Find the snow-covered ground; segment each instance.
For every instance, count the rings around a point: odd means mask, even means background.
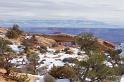
[[[81,56],[77,54],[80,50],[76,48],[71,48],[71,50],[75,53],[71,54],[64,54],[66,53],[61,51],[60,53],[59,53],[55,55],[54,52],[56,51],[53,49],[48,48],[48,52],[45,54],[40,55],[42,54],[40,53],[39,52],[40,61],[44,60],[43,63],[44,61],[44,65],[48,66],[48,70],[50,70],[51,69],[53,65],[58,66],[63,66],[65,64],[62,60],[65,58],[75,58],[79,59],[84,56],[85,56],[87,55],[83,55]],[[83,53],[84,53],[84,52],[83,51]]]
[[[12,44],[14,45],[8,45],[12,50],[18,53],[22,51],[23,51],[23,49],[18,47],[21,45]]]
[[[67,79],[57,79],[56,82],[71,82]]]
[[[116,49],[121,49],[122,51],[121,55],[124,56],[124,43],[119,44],[121,45],[116,46]]]
[[[37,65],[38,69],[43,67],[47,67],[46,71],[47,69],[47,71],[52,70],[50,69],[54,66],[52,65],[59,66],[64,66],[65,63],[63,61],[64,58],[76,58],[80,60],[81,59],[85,59],[86,55],[84,54],[85,52],[78,50],[80,49],[74,48],[70,48],[71,51],[73,51],[73,54],[67,54],[63,51],[60,51],[60,53],[55,54],[55,49],[48,48],[47,51],[48,49],[47,53],[43,54],[37,51],[36,53],[38,53],[38,55],[40,58],[39,63],[42,62],[44,63],[41,63],[38,67]],[[26,57],[27,56],[20,56],[18,57],[17,57],[11,60],[11,64],[12,63],[19,66],[16,67],[18,68],[23,68],[23,67],[27,62],[28,64],[28,61]],[[12,50],[18,53],[24,50],[18,47],[19,46],[21,45],[12,44],[14,45],[7,45],[12,48]],[[42,82],[43,81],[43,77],[39,72],[38,74],[40,75],[37,75],[38,80],[35,81],[37,82]],[[57,82],[69,82],[69,80],[67,79],[58,79]],[[83,54],[85,55],[78,55],[78,52],[81,52]]]
[[[38,53],[40,58],[39,62],[44,62],[42,64],[37,67],[41,67],[40,68],[43,66],[46,66],[49,71],[51,69],[53,65],[58,66],[63,66],[65,63],[64,64],[63,59],[68,58],[77,58],[79,60],[87,58],[87,55],[83,54],[86,52],[82,51],[81,51],[77,48],[70,48],[70,50],[74,53],[72,54],[67,54],[63,51],[60,51],[60,53],[55,54],[55,49],[49,48],[47,48],[48,51],[44,54],[43,54],[39,52],[35,52]],[[21,56],[23,57],[18,57],[13,59],[12,61],[11,59],[11,63],[14,63],[19,65],[20,64],[21,66],[22,62],[20,61],[23,61],[23,64],[26,64],[27,62],[26,56]],[[24,51],[22,50],[24,49],[17,47],[21,45],[14,44],[12,45],[7,45],[12,48],[12,50],[18,53],[22,51]],[[78,55],[78,52],[80,52],[84,55]]]
[[[44,78],[43,80],[44,76],[37,76],[37,78],[36,82],[44,82]],[[56,82],[71,82],[67,79],[57,79]]]
[[[47,53],[41,54],[43,53],[37,52],[35,53],[39,53],[38,54],[40,58],[39,62],[44,62],[42,63],[38,66],[37,65],[38,69],[43,67],[47,67],[46,71],[47,70],[48,71],[54,66],[52,65],[59,66],[64,66],[65,62],[63,62],[63,59],[66,58],[78,58],[76,59],[80,60],[84,58],[85,60],[86,56],[84,53],[86,52],[83,52],[76,48],[70,48],[71,51],[73,51],[73,54],[67,54],[63,51],[60,51],[60,53],[55,54],[55,49],[48,48],[47,51],[48,49]],[[20,56],[11,60],[11,63],[13,63],[19,66],[16,68],[20,68],[24,66],[22,64],[26,65],[24,64],[28,63],[28,61],[26,57],[27,56],[22,56],[20,57]],[[16,52],[19,52],[24,51],[20,48],[17,47],[20,45],[14,45],[16,44],[12,45],[9,45],[12,49],[13,50]],[[38,74],[36,78],[39,78],[35,81],[38,82],[43,82],[43,75],[40,74],[42,73],[38,73],[39,75]],[[58,79],[57,82],[69,82],[69,80],[67,79]],[[78,55],[78,51],[79,52],[83,53],[83,55]]]
[[[48,68],[45,70],[49,71],[53,66],[53,65],[58,66],[64,66],[65,62],[63,62],[63,59],[68,58],[76,58],[80,61],[81,59],[85,59],[83,60],[87,59],[87,55],[84,54],[86,52],[81,51],[77,48],[70,48],[71,51],[73,51],[73,54],[67,54],[63,51],[60,51],[60,52],[56,54],[54,53],[55,51],[55,49],[48,48],[47,51],[48,49],[47,53],[41,54],[43,53],[37,52],[40,58],[39,62],[44,62],[42,63],[38,66],[37,65],[38,69],[44,67]],[[17,65],[21,65],[17,67],[19,68],[23,67],[22,64],[24,64],[28,63],[28,61],[26,57],[27,56],[21,56],[23,57],[18,57],[13,59],[12,61],[11,59],[11,63],[13,63]],[[15,44],[13,45],[9,45],[12,49],[13,50],[16,52],[20,52],[24,50],[20,48],[17,47],[20,45],[15,45]],[[36,77],[39,79],[35,81],[37,82],[43,82],[43,75],[42,77],[41,73],[37,73],[40,74]],[[69,80],[67,79],[58,79],[57,82],[69,82]],[[112,67],[112,64],[109,62],[106,61],[104,62],[107,66]],[[120,82],[124,82],[124,77],[123,75]],[[84,53],[82,54],[84,55],[78,55],[78,52]]]
[[[121,77],[121,81],[119,82],[124,82],[124,75]]]

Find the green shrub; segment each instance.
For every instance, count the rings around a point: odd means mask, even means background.
[[[4,78],[9,79],[19,82],[29,82],[31,80],[29,79],[27,74],[23,75],[18,75],[18,73],[10,73],[12,74]]]
[[[19,77],[18,75],[16,81],[19,82],[29,82],[28,76],[26,75],[20,75]]]
[[[7,33],[6,32],[6,37],[10,38],[11,39],[18,38],[22,33],[22,31],[20,30],[18,25],[13,25],[13,27],[9,29]]]
[[[47,50],[43,49],[42,50],[41,48],[40,53],[42,53],[42,54],[47,52]]]
[[[50,70],[49,74],[56,78],[61,78],[74,79],[76,78],[76,74],[74,69],[70,66],[68,65],[64,65],[66,66],[60,67],[52,66],[54,67]]]
[[[39,63],[37,62],[41,59],[40,58],[37,53],[33,52],[28,54],[26,55],[28,56],[26,56],[28,60],[30,65],[33,72],[33,74],[37,74],[37,66]]]

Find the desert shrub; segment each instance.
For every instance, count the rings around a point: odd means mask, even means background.
[[[13,30],[9,30],[6,34],[7,37],[11,39],[19,37],[18,36],[18,34],[14,31]]]
[[[28,47],[28,46],[32,46],[32,44],[30,40],[31,39],[25,39],[23,40],[21,45]]]
[[[14,44],[12,42],[8,40],[3,40],[7,43],[5,44],[10,44],[8,45]]]
[[[1,66],[0,67],[4,68],[6,71],[6,73],[4,74],[9,75],[10,74],[12,67],[16,66],[15,65],[11,63],[10,64],[10,60],[11,60],[16,56],[14,51],[9,47],[7,42],[5,41],[7,40],[1,39],[0,40],[0,64]],[[6,52],[7,52],[7,53],[6,54]]]
[[[47,49],[47,47],[42,45],[41,47],[40,45],[40,49],[48,50]]]
[[[77,61],[79,61],[75,58],[65,58],[64,57],[63,62],[73,63]]]
[[[66,52],[71,49],[67,47],[68,48],[66,48],[62,51]]]
[[[38,49],[40,50],[40,53],[46,53],[47,51],[47,47],[42,45],[42,47],[41,45]]]
[[[26,75],[23,75],[19,76],[19,77],[17,81],[20,82],[29,82],[28,76]]]
[[[54,77],[48,74],[44,76],[44,82],[56,82]]]
[[[8,45],[12,43],[8,41],[3,39],[4,38],[0,38],[0,49],[5,52],[8,51],[12,51],[12,49],[6,45]]]
[[[40,58],[37,53],[33,52],[29,54],[26,55],[28,56],[26,56],[28,60],[30,65],[33,72],[33,74],[37,74],[37,66],[39,63],[37,62],[41,59]]]
[[[60,50],[56,50],[55,53],[56,54],[60,53]]]
[[[73,50],[72,52],[71,50],[68,46],[66,49],[65,47],[63,51],[67,54],[73,54]]]
[[[64,65],[66,66],[60,67],[52,66],[54,67],[50,70],[49,74],[56,78],[63,78],[72,79],[76,78],[75,70],[70,66],[68,65]]]
[[[73,51],[69,50],[64,53],[68,54],[73,54]]]
[[[34,74],[34,70],[31,69],[33,69],[33,65],[29,64],[28,63],[25,67],[25,73]]]
[[[8,30],[6,34],[7,37],[11,39],[18,38],[22,33],[22,31],[20,30],[18,25],[13,25],[13,27]]]
[[[31,80],[29,79],[27,74],[23,75],[18,75],[18,73],[12,73],[12,74],[4,78],[9,79],[19,82],[29,82]]]
[[[47,52],[47,50],[43,49],[42,50],[41,48],[40,53],[42,53],[42,54]]]

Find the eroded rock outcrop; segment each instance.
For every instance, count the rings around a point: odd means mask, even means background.
[[[71,42],[75,41],[75,37],[76,35],[65,34],[63,33],[61,34],[54,34],[42,35],[44,37],[55,40],[57,42]]]
[[[75,42],[75,39],[76,35],[65,34],[61,33],[63,34],[54,34],[42,35],[43,37],[55,40],[57,42]],[[114,49],[115,48],[115,44],[111,42],[103,40],[104,39],[97,39],[98,42],[102,45],[107,48]]]
[[[56,43],[57,42],[53,39],[47,38],[40,35],[33,35],[32,40],[33,41],[31,41],[33,45],[38,45],[51,46],[51,45]]]

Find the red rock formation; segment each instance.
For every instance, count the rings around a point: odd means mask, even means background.
[[[48,35],[41,35],[44,37],[51,39],[53,39],[57,42],[71,42],[75,41],[75,35],[63,34],[52,34]]]
[[[97,39],[98,42],[102,45],[108,48],[114,49],[116,45],[114,43],[107,41],[106,41],[102,39]]]
[[[55,40],[57,42],[62,44],[62,42],[74,42],[75,40],[76,35],[62,34],[51,34],[49,35],[41,35],[44,37]],[[115,49],[113,48],[115,48],[115,44],[111,43],[113,42],[106,41],[102,39],[98,39],[97,41],[102,45],[107,48]]]

